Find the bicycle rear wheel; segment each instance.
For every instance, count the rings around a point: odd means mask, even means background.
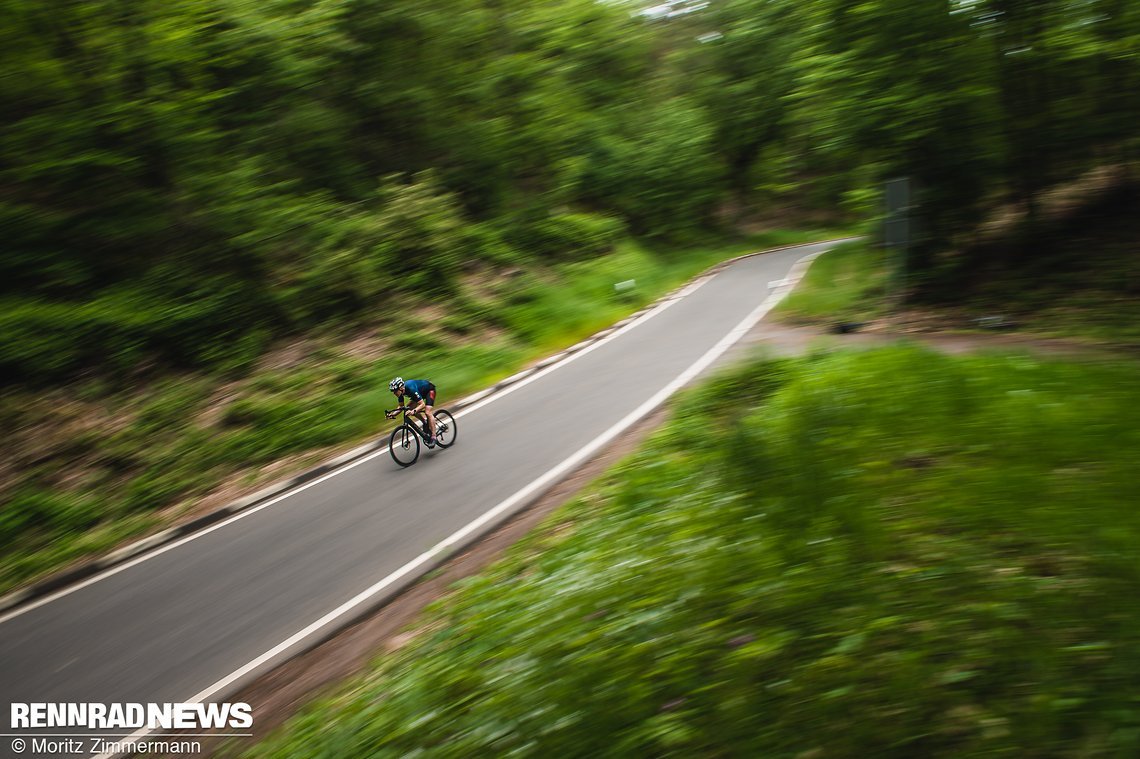
[[[436,424],[436,441],[439,446],[443,448],[449,447],[454,443],[457,433],[457,425],[453,416],[446,410],[441,409],[433,412]]]
[[[402,467],[406,467],[416,462],[420,452],[419,436],[405,423],[394,430],[389,440],[389,451],[394,461]]]

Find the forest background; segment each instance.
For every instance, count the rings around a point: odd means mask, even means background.
[[[539,348],[558,312],[517,311],[571,266],[586,271],[625,249],[609,280],[623,279],[623,265],[665,270],[693,247],[715,248],[744,229],[858,224],[874,238],[880,231],[883,181],[907,176],[913,191],[906,285],[915,297],[937,302],[960,297],[985,271],[1012,272],[1026,282],[1046,263],[1054,235],[1040,199],[1055,188],[1109,166],[1130,188],[1140,142],[1140,7],[1124,0],[726,0],[664,3],[514,0],[88,0],[51,3],[3,0],[0,157],[0,372],[7,443],[0,531],[5,547],[4,586],[119,539],[126,533],[89,534],[113,515],[122,522],[209,490],[232,467],[342,441],[376,425],[376,398],[359,408],[360,391],[378,382],[372,353],[355,362],[326,346],[376,332],[385,356],[438,356],[450,344],[505,333],[533,338],[508,359]],[[322,360],[316,369],[265,362],[286,344]],[[995,246],[985,224],[1001,213],[1019,221]],[[501,353],[453,356],[451,365],[502,360]],[[255,374],[262,385],[242,394],[232,384]],[[312,390],[330,381],[337,391],[317,404]],[[87,534],[80,546],[59,542],[65,534]],[[1109,283],[1127,296],[1136,279]]]

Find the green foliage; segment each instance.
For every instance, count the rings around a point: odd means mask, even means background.
[[[1140,69],[1135,47],[1140,35],[1140,14],[1127,3],[1071,1],[904,2],[884,0],[854,4],[832,0],[805,3],[722,0],[685,23],[692,34],[706,33],[706,45],[682,50],[679,88],[697,94],[717,126],[716,148],[742,211],[760,199],[832,208],[844,203],[855,214],[878,214],[865,203],[885,180],[902,176],[912,179],[916,244],[908,269],[918,280],[953,287],[937,266],[938,252],[964,244],[997,202],[1017,202],[1036,224],[1042,192],[1100,163],[1135,163],[1137,99],[1119,96],[1134,89]]]
[[[813,262],[802,280],[777,308],[777,313],[783,318],[796,321],[833,323],[847,321],[863,321],[882,315],[892,283],[897,287],[898,255],[861,241],[848,243],[833,248]]]
[[[568,167],[587,154],[594,135],[625,133],[621,110],[647,95],[644,84],[653,77],[641,24],[622,9],[580,0],[552,9],[532,1],[509,12],[472,0],[456,3],[362,0],[350,2],[142,2],[127,9],[103,0],[51,10],[20,0],[6,0],[2,53],[6,67],[24,73],[0,82],[0,103],[8,119],[0,145],[0,218],[10,250],[0,262],[0,296],[10,299],[0,332],[17,343],[0,356],[0,371],[10,378],[52,383],[92,367],[115,371],[153,361],[241,373],[274,339],[386,307],[394,290],[436,297],[453,294],[459,269],[476,262],[511,263],[519,258],[490,224],[472,222],[510,214],[523,197],[546,218],[554,207],[577,199],[564,191]],[[618,223],[561,211],[533,231],[539,244],[558,257],[572,250],[592,256],[611,249]]]
[[[39,489],[27,488],[16,492],[0,514],[0,538],[6,542],[19,539],[26,540],[29,533],[55,529],[78,531],[86,530],[105,517],[94,497],[76,498]]]
[[[632,119],[634,134],[603,137],[597,141],[577,183],[579,195],[586,201],[618,210],[628,221],[632,232],[649,237],[674,238],[710,222],[712,211],[719,194],[720,172],[714,158],[714,131],[709,119],[699,107],[678,97]]]
[[[11,376],[32,379],[59,379],[85,365],[96,364],[109,370],[130,371],[147,357],[160,356],[177,365],[208,365],[247,363],[265,347],[264,333],[256,329],[264,314],[258,312],[258,299],[237,283],[218,280],[198,282],[202,289],[184,293],[178,300],[164,300],[152,289],[112,289],[87,302],[73,303],[8,298],[0,309],[0,370]]]
[[[1140,731],[1131,675],[1140,664],[1140,615],[1121,601],[1139,589],[1135,461],[1140,397],[1134,366],[1041,363],[1023,358],[949,358],[909,347],[742,367],[691,394],[652,443],[491,569],[467,581],[423,620],[418,639],[341,693],[312,705],[250,756],[410,755],[715,755],[792,756],[1134,755]]]
[[[166,1],[64,3],[57,8],[19,0],[5,0],[0,52],[6,69],[22,73],[0,81],[0,221],[7,247],[0,263],[3,335],[0,373],[11,379],[53,383],[95,367],[110,372],[153,362],[241,373],[276,339],[385,308],[393,291],[440,297],[455,295],[457,273],[485,262],[515,265],[532,253],[559,261],[611,250],[622,225],[637,236],[690,240],[725,216],[747,216],[758,203],[800,203],[852,215],[875,215],[876,187],[889,176],[913,178],[921,242],[907,271],[938,275],[936,252],[964,240],[995,201],[1013,198],[1035,220],[1042,190],[1098,162],[1133,162],[1137,144],[1140,12],[1123,0],[865,2],[724,0],[652,23],[622,3],[522,0],[507,6],[475,0]]]
[[[580,213],[562,213],[529,220],[524,220],[512,226],[506,236],[513,247],[539,258],[553,261],[596,258],[612,252],[616,244],[624,235],[624,227],[620,221],[611,217]]]
[[[742,202],[748,201],[766,167],[758,165],[764,150],[784,138],[789,125],[788,110],[796,83],[795,69],[789,64],[799,40],[788,30],[795,25],[793,4],[786,3],[761,3],[726,0],[712,6],[710,22],[721,36],[712,43],[714,51],[709,57],[707,81],[703,82],[698,94],[706,104],[716,129],[716,149],[724,162],[730,186]]]
[[[386,185],[383,191],[383,211],[376,222],[381,229],[374,254],[384,262],[402,287],[423,293],[434,294],[447,291],[466,251],[463,246],[467,242],[463,230],[463,221],[453,199],[437,190],[432,175],[424,175],[415,182],[401,186]]]

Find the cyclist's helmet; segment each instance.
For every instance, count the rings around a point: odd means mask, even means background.
[[[404,380],[400,377],[396,377],[390,381],[389,386],[390,391],[394,393],[395,392],[403,388],[405,384]]]

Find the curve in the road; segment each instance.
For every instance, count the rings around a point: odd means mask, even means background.
[[[463,410],[464,437],[452,451],[430,454],[414,467],[396,471],[383,449],[276,499],[93,578],[67,592],[0,618],[0,689],[11,702],[177,702],[215,699],[386,600],[458,549],[507,518],[708,367],[787,292],[806,262],[831,244],[819,244],[745,259],[699,282],[592,345]]]

